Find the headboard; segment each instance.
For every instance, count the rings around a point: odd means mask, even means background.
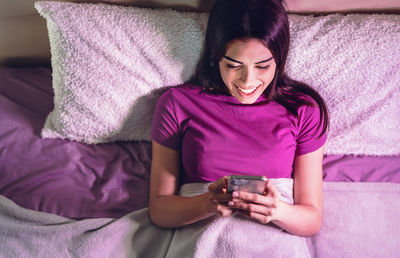
[[[18,0],[14,1],[0,1],[0,65],[20,66],[39,65],[50,65],[50,49],[45,20],[37,12],[34,8],[34,4],[35,0]],[[306,14],[342,12],[371,12],[400,13],[400,1],[396,0],[356,0],[352,1],[344,0],[287,0],[287,7],[289,12]],[[170,8],[178,10],[195,11],[208,11],[215,0],[85,0],[69,0],[73,2],[86,2],[95,3],[97,2],[155,8]]]

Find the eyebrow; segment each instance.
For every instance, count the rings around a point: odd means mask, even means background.
[[[224,58],[231,61],[236,63],[243,64],[243,62],[236,60],[228,56],[224,56]],[[260,61],[255,63],[256,64],[264,63],[269,61],[273,59],[273,57],[271,57],[265,60]]]

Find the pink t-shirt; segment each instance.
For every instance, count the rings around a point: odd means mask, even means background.
[[[154,141],[166,147],[180,151],[181,155],[182,183],[203,182],[214,181],[225,175],[237,174],[242,175],[264,175],[269,178],[291,178],[294,156],[308,153],[317,150],[326,142],[326,135],[319,137],[321,130],[318,125],[320,119],[318,107],[303,106],[298,109],[298,118],[291,114],[281,105],[275,102],[267,100],[263,94],[254,104],[241,104],[234,96],[216,95],[201,91],[201,87],[185,84],[168,89],[158,100],[153,119],[151,136]]]

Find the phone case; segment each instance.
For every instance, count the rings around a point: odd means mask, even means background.
[[[232,193],[234,191],[244,191],[254,193],[263,194],[267,180],[268,179],[264,176],[242,176],[232,175],[228,177],[228,193]]]

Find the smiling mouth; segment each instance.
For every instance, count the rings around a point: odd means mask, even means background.
[[[249,89],[243,89],[236,85],[234,86],[241,92],[247,95],[254,93],[260,86],[260,85],[256,87]]]

